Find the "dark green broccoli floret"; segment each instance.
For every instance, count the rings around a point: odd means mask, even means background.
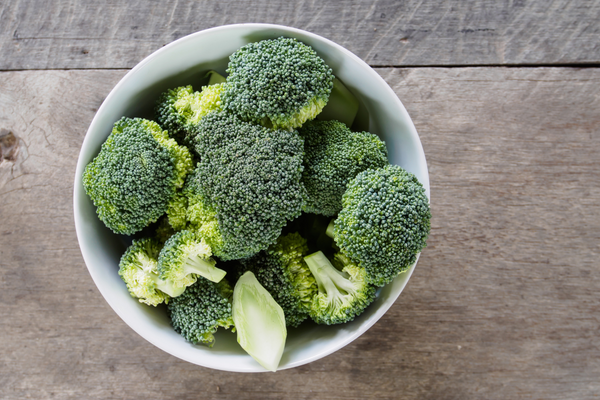
[[[158,277],[157,260],[162,245],[158,240],[149,238],[144,239],[134,240],[122,257],[119,264],[119,275],[126,284],[130,294],[141,302],[150,305],[155,306],[163,302],[169,303],[169,296],[176,296],[182,293]]]
[[[360,266],[367,270],[367,280],[374,285],[382,286],[390,282],[400,273],[407,270],[416,260],[416,255],[425,247],[430,228],[430,220],[431,216],[428,199],[422,185],[415,176],[398,166],[391,165],[380,169],[364,171],[349,183],[348,188],[343,197],[343,208],[334,223],[334,238],[341,251]]]
[[[301,126],[304,122],[314,119],[326,105],[333,86],[333,75],[331,70],[312,48],[292,38],[282,38],[260,41],[243,46],[231,56],[227,71],[229,74],[226,88],[221,97],[224,109],[231,111],[245,120],[288,130]]]
[[[337,269],[323,253],[319,251],[304,258],[317,282],[318,292],[313,298],[310,310],[310,316],[316,323],[329,325],[343,323],[351,321],[363,312],[368,305],[375,299],[376,288],[366,282],[366,271],[353,263],[346,257],[339,253],[334,256],[334,261],[341,269]]]
[[[158,123],[168,131],[170,135],[176,139],[181,143],[188,145],[190,144],[190,135],[193,131],[193,127],[197,124],[202,117],[211,112],[221,108],[220,96],[224,88],[224,84],[214,84],[216,85],[204,86],[200,92],[195,92],[190,85],[168,90],[160,95],[155,111]]]
[[[242,261],[243,271],[252,271],[260,283],[273,297],[282,308],[285,315],[286,325],[296,327],[307,318],[313,296],[316,292],[316,286],[314,278],[305,262],[303,261],[303,257],[308,254],[308,248],[306,240],[297,233],[291,233],[279,238],[276,243],[272,245],[266,250],[262,251],[252,258]]]
[[[111,134],[103,145],[97,157],[87,165],[83,174],[83,184],[86,191],[96,206],[98,215],[105,225],[118,234],[132,234],[139,231],[163,215],[177,188],[183,185],[185,177],[192,167],[191,156],[186,148],[178,145],[154,122],[138,118],[124,118],[115,123]]]
[[[331,216],[335,215],[342,209],[342,197],[349,181],[359,173],[368,169],[379,168],[389,164],[385,144],[377,136],[367,132],[353,132],[343,123],[336,121],[313,121],[304,125],[299,132],[305,138],[305,145],[304,170],[302,179],[308,194],[308,200],[304,207],[304,211]]]
[[[201,276],[213,282],[218,282],[225,276],[226,272],[216,267],[216,262],[212,257],[212,252],[210,247],[203,238],[197,236],[192,232],[185,230],[173,234],[166,242],[158,257],[158,269],[159,277],[168,282],[174,287],[183,290],[195,282]]]
[[[197,221],[196,225],[203,229],[205,224],[209,224],[208,231],[202,234],[212,248],[215,255],[224,260],[247,258],[266,248],[276,241],[287,221],[300,215],[305,195],[304,188],[300,181],[302,170],[303,141],[296,132],[279,131],[245,122],[225,112],[207,114],[199,123],[195,143],[200,159],[183,192],[188,192],[188,209],[194,208],[194,214],[187,219]]]
[[[211,347],[214,343],[214,334],[220,326],[226,329],[234,328],[231,301],[233,291],[228,281],[224,278],[217,284],[203,278],[199,278],[194,284],[190,286],[178,297],[171,299],[168,305],[168,310],[174,330],[179,333],[187,340],[195,344],[205,344]]]

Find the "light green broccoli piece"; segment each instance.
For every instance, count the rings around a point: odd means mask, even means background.
[[[176,233],[167,240],[158,257],[158,268],[159,277],[167,282],[174,287],[183,290],[194,283],[201,276],[213,282],[218,282],[225,276],[226,272],[216,267],[216,262],[212,257],[212,251],[210,247],[203,238],[200,238],[192,232],[185,230]]]
[[[157,120],[161,126],[165,128],[169,133],[173,137],[183,144],[189,145],[193,131],[193,126],[197,125],[201,118],[211,112],[221,109],[221,94],[225,88],[225,83],[213,84],[215,85],[204,86],[200,92],[194,91],[191,85],[171,89],[161,94],[157,103],[155,112]]]
[[[157,259],[162,246],[159,241],[151,238],[145,238],[133,241],[121,258],[119,265],[119,274],[125,283],[132,297],[138,298],[140,302],[150,305],[155,306],[163,302],[168,303],[170,296],[176,296],[180,295],[182,291],[174,288],[167,282],[159,278],[157,267],[158,262]]]

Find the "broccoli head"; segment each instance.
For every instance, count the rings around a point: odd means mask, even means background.
[[[155,306],[163,302],[169,303],[169,296],[178,296],[182,291],[175,290],[166,282],[159,278],[157,267],[157,259],[162,246],[158,240],[150,238],[144,239],[134,240],[123,255],[119,264],[119,274],[125,283],[132,297],[138,298],[140,302],[150,305]]]
[[[198,221],[195,225],[206,231],[203,236],[211,246],[215,255],[223,260],[247,258],[266,248],[276,241],[287,221],[300,215],[306,191],[300,181],[302,171],[303,141],[296,132],[278,131],[243,121],[225,112],[217,112],[205,116],[197,126],[195,145],[200,159],[184,190],[188,195],[188,210],[192,210],[188,220]]]
[[[167,240],[158,257],[158,269],[159,277],[164,280],[177,289],[183,290],[192,284],[201,276],[213,282],[218,282],[225,276],[226,272],[216,267],[216,262],[212,257],[212,252],[210,247],[203,238],[199,238],[192,232],[185,230],[176,233]]]
[[[292,38],[282,38],[260,41],[244,46],[231,55],[227,71],[229,75],[226,88],[222,94],[223,108],[236,114],[245,120],[263,124],[265,126],[289,130],[301,126],[304,122],[314,119],[326,105],[333,86],[334,77],[331,70],[312,48]]]
[[[191,156],[187,148],[180,146],[154,122],[139,118],[124,118],[116,122],[110,135],[103,145],[97,157],[86,166],[83,175],[83,186],[97,208],[98,215],[105,225],[116,233],[130,235],[144,228],[164,214],[177,188],[182,186],[186,175],[192,168]]]
[[[252,271],[259,282],[273,297],[283,310],[287,326],[296,327],[307,318],[313,296],[316,292],[315,280],[303,258],[309,252],[306,240],[297,233],[291,233],[279,238],[276,243],[272,245],[267,249],[248,259],[241,261],[244,271]]]
[[[190,128],[198,123],[200,119],[210,112],[221,109],[220,95],[224,88],[224,84],[214,84],[216,85],[204,86],[200,92],[195,92],[191,85],[171,89],[161,94],[157,103],[155,113],[159,124],[169,132],[169,134],[181,143],[186,144],[190,143],[190,135],[193,130]]]
[[[172,299],[168,304],[168,311],[173,328],[187,340],[195,344],[204,344],[212,347],[215,341],[214,334],[220,326],[226,329],[234,328],[231,302],[233,291],[227,279],[222,279],[218,284],[200,277],[194,284],[190,286],[179,296]]]
[[[431,215],[427,196],[423,187],[416,177],[399,166],[390,165],[380,169],[364,171],[349,183],[342,201],[343,207],[334,223],[334,240],[343,253],[367,271],[367,279],[371,284],[382,286],[392,281],[398,274],[407,270],[416,260],[416,255],[425,247],[430,228]]]
[[[304,207],[304,211],[329,216],[335,216],[342,208],[342,197],[349,181],[359,173],[368,169],[379,168],[388,165],[386,145],[376,135],[366,132],[353,132],[343,123],[336,121],[313,121],[304,125],[299,131],[305,142],[304,170],[302,179],[308,194],[308,199]]]
[[[363,312],[368,305],[375,299],[376,288],[367,282],[365,269],[357,266],[346,257],[338,253],[334,257],[334,261],[340,269],[336,268],[322,252],[319,251],[303,258],[317,282],[318,292],[313,298],[310,310],[310,316],[316,323],[329,325],[343,323],[351,321]]]

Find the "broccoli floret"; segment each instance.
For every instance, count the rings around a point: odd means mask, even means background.
[[[211,112],[221,108],[221,102],[220,97],[224,87],[224,83],[207,86],[204,86],[200,92],[194,92],[192,85],[184,86],[169,90],[161,94],[157,103],[155,113],[159,123],[164,128],[180,143],[190,145],[190,135],[193,131],[192,127],[197,124],[202,117]]]
[[[196,225],[202,228],[208,223],[208,232],[203,234],[216,256],[224,260],[247,258],[266,248],[276,241],[287,221],[300,215],[306,191],[300,181],[302,171],[303,141],[296,132],[278,131],[242,121],[236,117],[225,112],[207,114],[199,123],[195,143],[200,160],[183,192],[188,192],[188,209],[193,209],[193,214],[187,218],[191,221],[199,221]]]
[[[425,247],[430,228],[430,220],[431,216],[428,199],[422,185],[415,176],[398,166],[391,165],[380,169],[364,171],[348,184],[348,188],[343,197],[343,208],[334,223],[334,238],[341,251],[360,266],[366,269],[368,282],[381,287],[390,282],[400,273],[407,270],[416,260],[416,255]]]
[[[262,251],[252,258],[242,261],[243,271],[252,271],[259,282],[273,297],[283,310],[287,326],[296,327],[307,318],[313,296],[316,292],[315,280],[303,258],[309,252],[306,240],[297,233],[291,233],[279,238],[276,243],[272,245],[266,250]]]
[[[182,186],[186,175],[192,168],[191,156],[186,148],[178,145],[173,139],[154,122],[138,118],[123,118],[115,123],[111,134],[102,146],[100,153],[85,169],[83,175],[83,186],[97,208],[98,215],[105,225],[116,233],[130,235],[144,228],[164,214],[177,188]]]
[[[155,306],[163,302],[168,303],[170,296],[176,296],[182,293],[158,277],[157,260],[162,245],[158,240],[150,238],[143,238],[145,239],[134,240],[122,257],[119,264],[119,274],[125,283],[132,297],[138,298],[140,302],[150,305]]]
[[[226,88],[222,95],[223,108],[236,114],[245,120],[263,124],[268,127],[290,130],[300,126],[306,121],[314,119],[326,105],[333,86],[334,77],[331,70],[312,48],[292,38],[282,38],[260,41],[243,46],[231,56],[227,71],[229,74]]]
[[[173,328],[187,340],[195,344],[204,344],[212,347],[215,341],[214,334],[219,327],[235,330],[232,314],[232,308],[231,303],[233,291],[227,279],[222,279],[218,284],[200,277],[194,284],[190,286],[179,296],[172,299],[168,304],[168,311]]]
[[[308,193],[308,200],[304,207],[304,211],[329,216],[335,216],[342,208],[342,197],[349,181],[359,173],[368,169],[379,168],[389,164],[387,157],[387,150],[384,142],[375,135],[367,132],[353,132],[343,123],[336,121],[313,121],[304,125],[299,132],[305,138],[305,145],[304,170],[302,180]]]
[[[319,251],[304,258],[317,282],[318,292],[313,298],[310,310],[310,316],[316,323],[329,325],[343,323],[351,321],[363,312],[368,305],[375,299],[376,288],[366,282],[366,270],[354,264],[346,257],[339,253],[334,256],[334,261],[342,270],[337,269],[323,253]]]
[[[199,238],[192,232],[184,230],[174,234],[166,242],[158,257],[158,269],[159,277],[178,289],[184,289],[192,284],[201,276],[213,282],[218,282],[225,276],[226,272],[216,267],[216,262],[212,257],[212,252],[210,247],[203,238]]]

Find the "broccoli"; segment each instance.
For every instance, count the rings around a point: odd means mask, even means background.
[[[211,249],[203,238],[199,238],[192,232],[185,230],[176,233],[167,240],[158,257],[158,268],[159,277],[167,282],[174,287],[183,290],[192,284],[201,276],[213,282],[218,282],[225,276],[226,272],[214,266],[217,262],[211,257],[212,253]]]
[[[337,253],[334,257],[334,263],[338,265],[341,270],[337,269],[322,252],[319,251],[303,258],[316,280],[318,288],[318,292],[313,298],[309,314],[316,323],[329,325],[343,323],[351,321],[363,312],[366,307],[375,299],[376,288],[366,282],[366,269],[357,266],[342,254]]]
[[[179,296],[171,299],[168,305],[168,312],[173,328],[187,340],[195,344],[204,344],[212,347],[215,341],[214,334],[219,327],[235,330],[234,322],[232,316],[232,299],[233,291],[227,279],[222,279],[218,284],[200,277],[194,284],[190,286]]]
[[[302,180],[308,193],[308,200],[304,207],[304,211],[330,216],[336,215],[342,209],[342,197],[349,181],[362,171],[369,169],[382,167],[389,164],[385,144],[376,135],[366,132],[353,132],[343,123],[336,121],[313,121],[304,125],[299,131],[305,142],[304,170]]]
[[[307,318],[313,296],[316,292],[315,280],[308,267],[304,262],[303,257],[309,253],[306,240],[297,233],[291,233],[279,238],[276,243],[272,245],[266,250],[262,251],[250,259],[242,260],[243,271],[252,271],[262,286],[272,295],[274,299],[283,309],[287,326],[296,327]]]
[[[287,336],[287,332],[284,313],[282,307],[278,305],[270,294],[258,281],[252,272],[248,271],[239,278],[234,288],[233,295],[232,315],[237,331],[237,341],[243,349],[265,368],[271,371],[276,371],[284,349]]]
[[[174,297],[180,295],[182,291],[174,288],[166,282],[159,278],[157,268],[157,260],[161,247],[161,243],[157,240],[150,238],[145,238],[133,241],[121,258],[119,265],[119,274],[125,283],[132,297],[138,298],[140,302],[150,305],[155,306],[163,302],[168,303],[170,295]]]
[[[287,221],[300,215],[306,191],[300,181],[302,171],[303,141],[296,132],[280,131],[245,122],[226,112],[217,112],[206,115],[197,126],[195,143],[200,159],[184,189],[188,197],[188,220],[201,229],[206,230],[203,234],[216,256],[224,260],[247,258],[266,248],[276,241]]]
[[[220,97],[224,87],[224,83],[207,86],[204,86],[200,92],[194,92],[191,85],[171,89],[161,94],[157,103],[155,113],[159,124],[164,128],[180,143],[188,145],[190,142],[190,135],[193,131],[192,127],[198,123],[200,119],[210,112],[221,109],[221,104]]]
[[[430,228],[431,215],[427,196],[423,187],[416,177],[399,166],[390,165],[380,169],[365,171],[359,174],[349,184],[342,201],[343,207],[334,223],[334,238],[341,251],[360,266],[366,269],[368,282],[378,286],[382,286],[392,281],[398,274],[407,270],[416,260],[416,255],[425,247]]]
[[[229,75],[227,79],[227,85],[221,96],[223,108],[239,116],[245,120],[276,128],[291,130],[316,117],[326,105],[333,86],[334,77],[331,70],[312,48],[292,38],[282,38],[260,41],[244,46],[231,55],[227,71]]]
[[[103,145],[97,157],[86,166],[83,175],[83,184],[86,192],[96,206],[99,218],[105,225],[116,233],[130,235],[143,229],[163,215],[177,188],[182,186],[186,175],[192,168],[191,156],[187,148],[180,146],[154,122],[139,118],[130,119],[125,117],[116,122],[110,135]]]

